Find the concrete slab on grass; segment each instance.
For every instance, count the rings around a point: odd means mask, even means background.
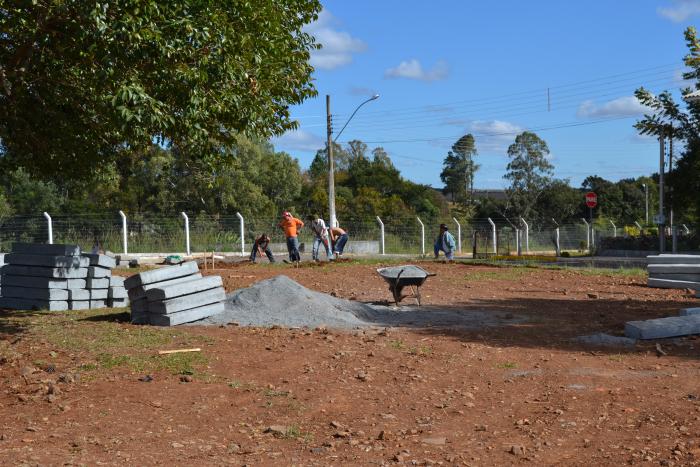
[[[67,290],[59,289],[38,288],[18,287],[2,285],[2,297],[11,297],[25,299],[52,300],[67,300],[69,297],[69,293]]]
[[[135,301],[131,301],[131,307],[132,311],[134,311],[138,313],[147,313],[148,311],[148,301],[144,298]]]
[[[208,276],[203,278],[167,286],[154,288],[146,292],[146,296],[149,302],[164,300],[191,294],[223,286],[222,280],[220,276]]]
[[[660,279],[648,278],[648,286],[655,288],[667,288],[684,289],[688,288],[696,290],[700,290],[700,282],[683,281]]]
[[[110,287],[108,290],[108,298],[113,299],[124,299],[128,297],[126,291],[127,290],[122,287]]]
[[[146,297],[147,291],[155,288],[164,287],[202,278],[201,273],[196,273],[191,275],[165,281],[148,284],[131,288],[127,290],[130,299],[133,301]]]
[[[89,265],[94,266],[99,266],[112,269],[116,267],[116,259],[110,256],[102,254],[92,254],[84,253],[81,255],[89,260]]]
[[[671,254],[664,254],[660,255],[647,256],[648,264],[700,264],[700,255]]]
[[[174,279],[194,274],[199,272],[197,263],[193,261],[189,261],[180,265],[165,267],[143,272],[130,277],[125,280],[125,287],[128,289],[138,286]]]
[[[635,345],[636,341],[637,340],[626,337],[615,336],[603,333],[589,335],[576,337],[574,340],[582,343],[596,346],[613,347],[631,347]]]
[[[111,275],[111,269],[98,266],[89,266],[88,271],[88,277],[93,278],[109,278]]]
[[[7,275],[3,275],[1,280],[3,285],[22,287],[47,288],[65,289],[82,288],[86,287],[86,279],[57,279],[45,277],[15,276]]]
[[[695,307],[693,308],[686,308],[681,310],[680,312],[680,316],[700,315],[700,307]]]
[[[0,308],[4,308],[20,310],[37,310],[60,311],[68,310],[68,301],[59,301],[37,300],[6,297],[0,297]]]
[[[78,256],[82,253],[79,245],[61,244],[26,243],[12,243],[12,253],[37,255],[60,256]]]
[[[110,276],[109,281],[109,287],[116,286],[124,287],[124,284],[125,278],[121,276]]]
[[[163,301],[149,302],[149,313],[169,314],[223,301],[226,297],[225,290],[221,287],[216,288]]]
[[[174,326],[196,321],[225,311],[223,302],[214,304],[170,314],[155,314],[149,313],[149,323],[158,326]]]
[[[84,289],[70,289],[68,291],[69,297],[68,295],[69,300],[74,301],[90,301],[90,290]]]
[[[3,267],[3,274],[8,275],[55,278],[78,279],[87,277],[88,268],[59,268],[9,265]]]
[[[700,283],[700,274],[692,274],[670,273],[650,273],[649,276],[650,279],[675,280],[677,281],[696,282]]]
[[[53,256],[29,254],[22,254],[12,253],[5,256],[5,262],[12,265],[53,267],[70,268],[89,267],[89,260],[90,259],[78,256]]]
[[[630,321],[625,324],[625,335],[630,338],[637,339],[658,339],[688,335],[696,334],[700,334],[700,315],[685,316],[671,317],[640,321]]]
[[[109,289],[90,289],[90,300],[106,300],[108,297]]]
[[[130,303],[128,299],[108,299],[107,304],[108,307],[119,308],[124,307],[128,307]]]
[[[90,304],[89,300],[73,300],[69,301],[69,306],[70,310],[86,310],[90,308]]]
[[[107,289],[110,285],[110,278],[100,278],[86,277],[87,288],[92,289]]]
[[[107,304],[106,300],[90,300],[90,309],[98,309],[107,308]]]
[[[650,275],[661,274],[700,274],[700,264],[649,264],[647,267],[648,272]]]

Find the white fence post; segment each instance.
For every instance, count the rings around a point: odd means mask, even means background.
[[[690,234],[690,229],[684,224],[682,224],[682,226],[684,229],[686,234]]]
[[[49,244],[53,244],[53,236],[52,223],[52,219],[50,215],[46,212],[43,212],[43,216],[45,217],[47,221],[48,233],[48,242]]]
[[[123,250],[123,254],[126,255],[128,254],[127,231],[127,219],[125,213],[121,210],[119,210],[119,214],[122,220],[122,230]]]
[[[185,224],[185,229],[186,251],[186,255],[191,256],[190,243],[189,218],[185,212],[181,212],[182,217],[184,218]]]
[[[617,237],[617,228],[615,224],[612,220],[609,220],[609,221],[613,227],[613,236],[614,238]]]
[[[529,253],[529,226],[527,222],[525,221],[523,217],[520,217],[521,221],[525,228],[525,247],[526,253]]]
[[[555,243],[556,251],[556,255],[558,258],[561,254],[560,243],[560,232],[559,227],[556,227],[555,232],[555,237],[556,245]]]
[[[496,225],[492,220],[491,218],[488,218],[488,222],[491,224],[492,228],[492,233],[493,253],[497,255],[497,238]]]
[[[643,227],[640,225],[638,221],[635,221],[634,223],[636,227],[641,231],[639,232],[643,231]]]
[[[417,217],[417,221],[418,221],[421,227],[421,254],[424,258],[425,254],[425,228],[423,223],[419,217]]]
[[[385,253],[385,233],[384,224],[381,219],[377,215],[376,218],[377,220],[380,225],[380,251],[383,256]]]
[[[236,214],[240,221],[240,230],[241,252],[241,256],[245,256],[245,242],[244,237],[245,233],[244,226],[244,219],[242,215],[238,212],[236,212]]]
[[[461,225],[454,216],[452,220],[456,223],[457,227],[458,241],[457,246],[457,250],[460,254],[462,251],[462,242],[461,229]]]
[[[584,223],[586,226],[586,246],[588,251],[590,251],[591,241],[591,234],[590,227],[589,223],[584,219],[586,218],[581,218],[581,219]]]

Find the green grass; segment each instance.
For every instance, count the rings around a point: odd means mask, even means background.
[[[208,358],[201,352],[195,352],[158,355],[157,351],[166,348],[189,347],[213,342],[210,338],[193,335],[177,330],[144,326],[134,326],[121,322],[127,318],[125,309],[103,309],[95,310],[60,312],[10,312],[0,320],[0,325],[22,327],[25,331],[56,348],[78,354],[82,362],[78,364],[77,369],[84,372],[109,371],[121,368],[140,373],[161,371],[176,374],[195,374],[206,365]]]
[[[404,342],[400,339],[395,339],[397,340],[392,340],[389,342],[389,346],[394,349],[399,350],[403,349],[405,346]]]
[[[513,362],[504,362],[496,365],[497,368],[504,369],[513,369],[517,368],[517,363]]]
[[[533,268],[527,268],[520,266],[522,267],[505,267],[495,271],[473,271],[466,274],[465,279],[472,281],[506,280],[517,280],[530,273],[535,269]]]

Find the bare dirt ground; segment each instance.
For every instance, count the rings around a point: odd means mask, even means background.
[[[164,329],[130,325],[124,309],[60,313],[0,312],[0,464],[50,465],[436,465],[700,465],[700,340],[696,337],[662,341],[640,344],[631,349],[589,347],[570,338],[601,331],[621,335],[625,321],[671,315],[699,301],[684,291],[648,289],[645,274],[423,263],[423,267],[438,274],[423,287],[425,303],[498,314],[503,325],[478,329],[400,328],[345,331],[322,329],[243,328],[235,326]],[[367,262],[294,268],[280,265],[235,265],[212,272],[223,276],[227,292],[283,272],[308,288],[362,301],[385,301],[390,297],[386,285],[373,270],[380,265]],[[201,352],[158,356],[157,350],[199,347]]]

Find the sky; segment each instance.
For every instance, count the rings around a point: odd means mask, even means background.
[[[687,52],[683,34],[686,27],[700,21],[700,0],[590,0],[585,2],[501,0],[492,2],[455,0],[428,2],[413,0],[326,0],[318,20],[306,28],[324,47],[311,55],[317,96],[292,109],[292,116],[299,121],[299,129],[273,139],[276,150],[290,152],[306,169],[326,139],[326,95],[330,95],[335,137],[357,106],[376,93],[381,97],[362,106],[337,140],[341,144],[357,138],[372,148],[382,146],[406,179],[440,188],[442,163],[453,143],[469,132],[475,137],[480,167],[473,183],[480,190],[506,187],[507,148],[521,131],[533,131],[548,143],[555,177],[569,180],[577,188],[587,175],[597,175],[614,181],[658,172],[659,141],[638,135],[632,124],[646,111],[632,95],[640,85],[656,93],[667,89],[677,94],[682,86],[683,57]]]

